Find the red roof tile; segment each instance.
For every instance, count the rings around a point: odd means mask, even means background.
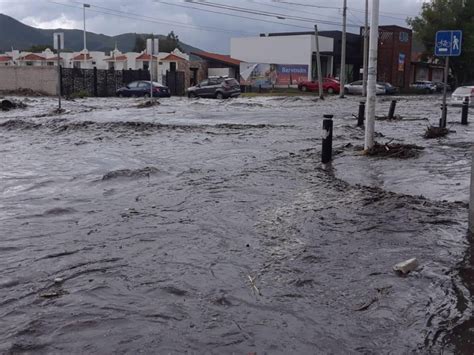
[[[172,54],[170,54],[161,60],[166,61],[173,61],[186,60],[186,59],[171,53]]]
[[[135,59],[138,61],[150,61],[151,56],[149,54],[143,53]],[[158,57],[154,56],[155,59]]]
[[[12,57],[6,56],[0,56],[0,62],[7,62],[12,60]]]
[[[82,53],[72,58],[73,61],[83,61],[85,56]],[[87,52],[86,60],[90,60],[93,59]]]
[[[103,60],[108,61],[127,61],[127,57],[125,55],[121,55],[114,58],[115,57],[109,57]]]
[[[201,51],[203,52],[195,52],[191,53],[193,54],[200,57],[204,59],[213,60],[229,65],[236,66],[240,65],[241,61],[237,59],[231,58],[230,55],[224,55],[215,53],[205,52]]]
[[[43,61],[47,59],[39,55],[31,53],[31,54],[26,55],[19,58],[19,60],[30,61]]]

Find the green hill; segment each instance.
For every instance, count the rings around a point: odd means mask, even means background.
[[[79,51],[83,49],[83,31],[72,29],[42,29],[36,28],[26,25],[7,15],[0,14],[0,53],[13,49],[25,50],[34,45],[48,45],[52,46],[54,32],[64,32],[65,38],[65,46],[67,50],[75,51]],[[135,43],[136,36],[145,36],[144,34],[128,33],[115,36],[109,36],[102,34],[98,34],[91,32],[87,32],[87,48],[91,51],[109,51],[115,49],[115,43],[117,43],[118,49],[125,53],[133,50]],[[200,51],[199,49],[181,42],[180,45],[183,51],[189,53],[192,51]],[[158,35],[159,39],[167,36]]]

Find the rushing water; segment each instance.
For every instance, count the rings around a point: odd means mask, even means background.
[[[427,141],[421,138],[429,118],[436,122],[438,97],[402,98],[397,111],[409,120],[399,122],[377,121],[380,141],[400,140],[426,147],[419,158],[407,160],[366,158],[352,147],[363,143],[363,131],[354,127],[357,99],[316,101],[311,98],[283,98],[237,99],[228,101],[171,99],[154,108],[136,109],[136,100],[90,99],[67,102],[64,116],[50,115],[55,100],[44,98],[29,99],[27,109],[0,113],[0,353],[273,353],[389,353],[470,351],[472,299],[468,286],[472,271],[466,228],[466,209],[473,128],[452,124],[453,133],[441,140]],[[331,168],[319,164],[322,113],[335,113],[335,161]],[[412,257],[419,259],[420,268],[405,278],[392,273],[392,265]],[[381,99],[378,110],[387,111],[389,103]],[[459,119],[454,109],[451,120]]]

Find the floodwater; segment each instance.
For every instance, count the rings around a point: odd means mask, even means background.
[[[88,99],[64,102],[66,114],[50,115],[56,101],[49,98],[26,99],[29,108],[0,113],[0,353],[86,353],[235,354],[384,353],[470,353],[474,351],[472,247],[466,233],[471,148],[474,126],[460,126],[460,109],[450,109],[451,132],[445,139],[423,140],[425,126],[438,120],[440,97],[400,97],[397,111],[405,121],[376,121],[377,141],[413,143],[425,148],[417,158],[405,160],[363,157],[357,147],[363,145],[363,130],[355,128],[358,98],[315,100],[310,97],[215,100],[162,99],[162,105],[138,110],[136,99]],[[322,114],[334,114],[334,163],[328,167],[320,164]],[[393,265],[416,256],[421,266],[404,278],[392,272]],[[388,112],[389,98],[379,98],[378,115]]]

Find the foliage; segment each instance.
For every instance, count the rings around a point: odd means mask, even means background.
[[[70,96],[71,99],[82,98],[86,98],[90,96],[88,92],[84,90],[79,90],[81,91],[73,92]]]
[[[470,0],[433,0],[430,2],[425,2],[422,6],[422,10],[420,15],[414,18],[409,18],[407,21],[412,28],[416,37],[422,41],[426,48],[425,56],[432,57],[434,52],[436,32],[440,30],[463,30],[462,56],[458,57],[450,57],[450,68],[454,76],[456,85],[468,83],[474,81],[474,67],[471,63],[474,52],[474,1]]]
[[[159,44],[161,53],[162,52],[167,52],[169,53],[176,49],[182,50],[180,46],[180,43],[178,35],[175,35],[174,31],[172,31],[166,36],[165,40],[160,38],[160,42]]]
[[[160,52],[166,52],[170,53],[177,48],[181,50],[179,38],[172,30],[165,38],[160,37],[159,42],[159,46]],[[139,53],[146,49],[146,39],[154,37],[150,34],[146,35],[136,35],[135,41],[135,45],[133,51]]]
[[[38,53],[42,52],[47,49],[49,48],[50,49],[54,52],[56,51],[51,48],[53,46],[49,45],[32,45],[31,47],[25,50],[27,52]]]
[[[146,49],[146,39],[139,35],[136,35],[134,49],[133,47],[133,52],[135,52],[139,53]]]

